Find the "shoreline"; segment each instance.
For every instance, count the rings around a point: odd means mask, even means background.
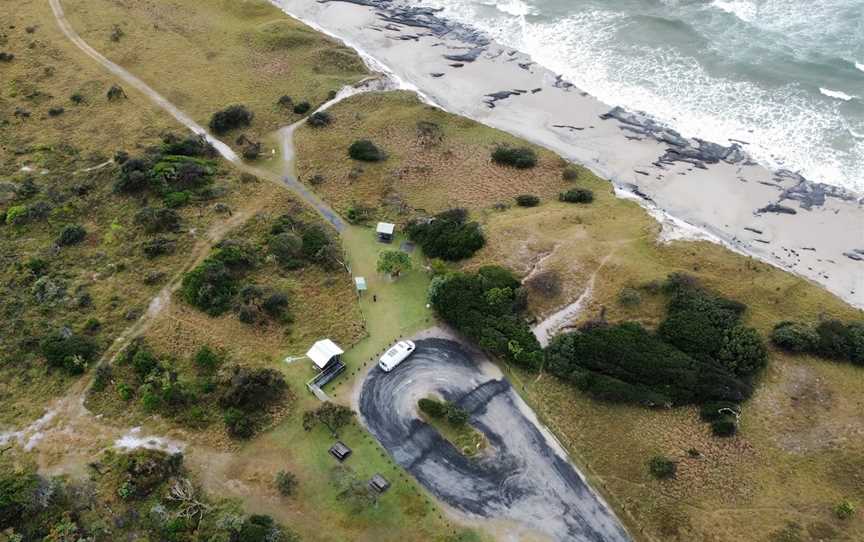
[[[816,282],[851,305],[864,309],[864,198],[840,188],[809,181],[794,172],[769,170],[748,158],[745,141],[729,141],[725,146],[686,137],[644,115],[604,104],[519,52],[495,43],[469,27],[438,18],[434,9],[397,6],[386,0],[271,0],[281,11],[351,46],[373,67],[393,78],[400,88],[415,91],[426,103],[512,134],[549,149],[611,181],[618,196],[637,200],[663,227],[659,242],[681,239],[709,240]]]

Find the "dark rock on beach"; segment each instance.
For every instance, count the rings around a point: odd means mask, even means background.
[[[777,203],[773,203],[757,210],[756,214],[770,213],[785,214],[794,215],[798,212],[794,209]]]

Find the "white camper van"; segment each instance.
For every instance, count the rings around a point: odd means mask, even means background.
[[[382,355],[379,361],[379,365],[382,370],[386,372],[390,372],[413,353],[416,347],[414,342],[405,340],[407,341],[400,341],[390,348]]]

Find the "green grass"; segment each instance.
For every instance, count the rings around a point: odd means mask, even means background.
[[[455,426],[443,419],[437,419],[421,414],[421,418],[428,424],[436,429],[442,437],[449,442],[466,457],[472,458],[476,457],[484,451],[488,444],[488,441],[482,433],[468,423],[461,426]]]

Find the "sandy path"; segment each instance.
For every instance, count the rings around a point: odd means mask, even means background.
[[[591,489],[560,446],[494,366],[477,353],[470,353],[458,343],[448,339],[429,338],[418,340],[415,354],[390,374],[374,368],[367,374],[358,398],[362,420],[372,433],[403,467],[446,504],[469,516],[510,520],[519,525],[519,537],[541,536],[563,541],[620,542],[631,540],[607,505]],[[492,454],[471,461],[462,455],[434,429],[420,420],[416,410],[417,400],[437,393],[471,413],[471,423],[485,434],[491,445]]]

